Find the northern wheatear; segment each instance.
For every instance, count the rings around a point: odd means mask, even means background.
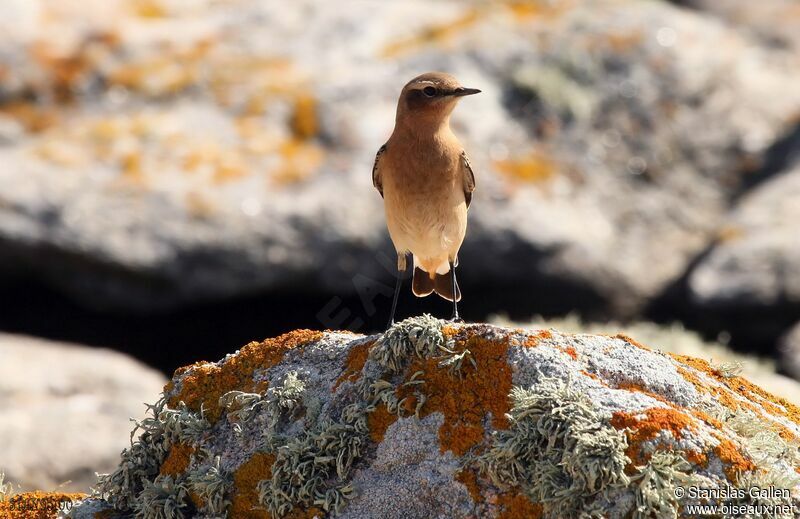
[[[475,185],[474,175],[464,150],[449,126],[450,115],[460,97],[481,92],[476,89],[462,87],[454,77],[446,73],[432,72],[417,76],[405,85],[398,101],[394,131],[388,141],[378,150],[373,167],[373,184],[384,199],[387,226],[398,255],[398,275],[392,305],[389,325],[393,324],[402,279],[407,267],[407,254],[412,253],[414,268],[412,290],[417,297],[424,297],[434,292],[453,303],[453,320],[459,320],[457,302],[461,297],[454,270],[458,263],[457,254],[465,236],[467,221],[467,212]]]

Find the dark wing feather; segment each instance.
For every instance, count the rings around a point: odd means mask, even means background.
[[[379,166],[379,162],[382,154],[386,151],[387,146],[384,143],[379,149],[376,155],[373,167],[372,174],[373,185],[378,191],[383,198],[382,177]]]
[[[475,179],[473,171],[466,154],[463,150],[461,154],[463,188],[467,207],[471,206],[472,194],[475,188]]]

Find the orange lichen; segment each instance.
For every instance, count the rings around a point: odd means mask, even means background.
[[[475,503],[483,502],[484,498],[480,490],[480,486],[478,482],[476,472],[468,468],[464,468],[455,474],[455,479],[465,485],[472,498]]]
[[[553,335],[550,330],[540,330],[534,333],[527,332],[524,342],[523,340],[523,347],[530,348],[538,346],[539,342],[542,340],[552,339]]]
[[[278,153],[280,154],[282,161],[281,165],[272,173],[272,180],[276,183],[280,185],[295,183],[306,179],[312,175],[320,166],[324,158],[324,152],[322,148],[312,142],[308,142],[300,139],[293,138],[285,141],[279,146]]]
[[[683,452],[686,460],[698,467],[706,467],[708,463],[708,457],[706,452],[698,450],[687,450]]]
[[[317,101],[315,97],[308,93],[304,93],[297,96],[294,102],[293,112],[290,121],[290,127],[296,139],[305,140],[313,138],[318,134],[319,128],[319,124],[317,116]]]
[[[597,375],[597,374],[589,372],[585,370],[581,370],[580,373],[596,381],[605,386],[609,385]]]
[[[5,501],[0,501],[0,517],[7,519],[49,519],[57,516],[59,512],[68,512],[74,502],[86,498],[87,494],[79,493],[68,493],[33,491],[13,495]]]
[[[543,508],[541,504],[531,502],[529,498],[520,493],[503,493],[498,498],[498,503],[502,509],[497,519],[540,519],[543,514]]]
[[[166,9],[161,3],[154,0],[135,0],[130,7],[135,15],[144,18],[153,19],[162,18],[167,15]]]
[[[412,37],[395,42],[384,47],[381,53],[383,57],[392,58],[418,49],[424,46],[435,44],[442,44],[454,36],[459,32],[469,27],[475,23],[480,19],[481,11],[478,9],[472,9],[460,17],[447,23],[436,25],[432,25],[425,28],[420,32]]]
[[[205,505],[201,496],[193,491],[189,491],[188,495],[190,500],[197,510],[202,509]]]
[[[646,395],[654,399],[664,403],[672,407],[675,407],[673,403],[668,400],[664,397],[660,395],[648,390],[633,382],[628,381],[626,382],[622,382],[617,385],[616,389],[625,390],[634,392],[638,392]]]
[[[722,243],[730,242],[735,241],[742,238],[745,234],[744,230],[740,227],[731,225],[726,225],[719,230],[717,234],[717,240]]]
[[[514,0],[504,2],[514,16],[523,21],[532,17],[551,17],[559,15],[563,13],[572,6],[573,1],[554,1],[542,2],[526,0]]]
[[[496,170],[513,180],[518,180],[533,183],[545,182],[551,179],[556,173],[558,169],[556,163],[546,156],[540,153],[533,153],[528,156],[523,158],[501,160],[493,162]]]
[[[784,416],[796,424],[800,425],[800,407],[786,400],[785,398],[776,396],[764,390],[741,376],[735,376],[728,378],[723,378],[724,383],[733,391],[752,400],[753,395],[760,397],[759,403],[769,411],[774,414]]]
[[[0,114],[13,118],[29,132],[36,133],[41,132],[57,124],[58,120],[56,112],[52,109],[36,105],[32,103],[18,102],[12,102],[0,105]]]
[[[461,370],[462,378],[452,375],[447,369],[439,367],[440,358],[416,359],[407,370],[407,377],[420,370],[424,373],[417,378],[425,381],[425,385],[419,386],[427,398],[420,411],[421,418],[438,411],[444,415],[444,421],[439,431],[440,448],[442,452],[451,451],[458,456],[464,455],[468,450],[484,440],[484,417],[491,412],[493,426],[497,429],[508,428],[508,421],[505,415],[509,409],[508,396],[511,390],[511,369],[507,362],[508,338],[488,340],[476,334],[456,341],[452,349],[459,353],[468,349],[478,368],[472,368],[471,363],[465,359]],[[398,394],[400,399],[413,396],[414,386],[400,387]]]
[[[697,418],[704,422],[710,426],[718,430],[721,430],[723,426],[722,422],[710,416],[706,413],[702,411],[698,410],[691,410],[692,414]]]
[[[397,415],[388,412],[387,408],[384,404],[380,404],[374,411],[368,414],[367,421],[371,440],[376,443],[382,442],[386,431],[397,419]]]
[[[354,382],[359,377],[368,357],[370,348],[374,345],[375,341],[371,340],[352,347],[348,354],[344,372],[337,380],[333,388],[335,391],[340,384],[346,381]]]
[[[186,47],[167,46],[159,52],[145,55],[135,60],[121,62],[108,72],[107,80],[110,84],[117,85],[152,96],[164,96],[178,94],[193,86],[199,84],[205,76],[201,73],[203,62],[214,44],[214,39],[201,39]]]
[[[629,444],[625,454],[631,459],[631,463],[625,470],[631,472],[638,465],[642,465],[647,462],[650,456],[642,453],[643,443],[654,439],[663,431],[669,431],[675,439],[682,439],[684,431],[695,429],[695,420],[684,412],[670,408],[652,408],[639,412],[616,412],[612,414],[611,425],[618,429],[625,429]],[[698,461],[704,462],[704,455],[687,453],[687,457],[693,457]]]
[[[177,443],[171,447],[167,456],[161,465],[159,473],[162,475],[167,475],[176,476],[183,473],[189,465],[191,457],[195,450],[192,446],[182,443]]]
[[[721,388],[703,382],[693,373],[679,366],[677,371],[700,391],[713,394],[722,405],[734,411],[740,407],[744,407],[763,417],[762,409],[774,415],[783,416],[800,426],[800,408],[783,398],[774,395],[764,390],[741,376],[726,377],[705,360],[677,354],[670,353],[671,357],[681,364],[695,369],[707,375],[725,386],[731,393]],[[733,396],[733,394],[743,397],[747,402]],[[791,434],[787,429],[782,435]],[[751,403],[755,402],[758,406]]]
[[[755,470],[756,466],[752,461],[744,457],[734,443],[727,439],[718,438],[721,442],[714,448],[714,452],[723,463],[726,475],[731,482],[736,482],[740,473]]]
[[[508,395],[511,389],[511,370],[506,361],[508,338],[488,340],[478,335],[470,335],[470,330],[461,330],[452,346],[453,352],[460,353],[468,349],[477,369],[466,358],[462,363],[461,378],[439,365],[443,358],[415,359],[405,372],[406,380],[420,370],[423,374],[416,379],[425,381],[423,385],[399,387],[397,397],[404,402],[402,411],[407,415],[415,412],[417,404],[415,390],[423,391],[426,399],[418,414],[422,418],[437,412],[444,414],[444,422],[439,430],[440,448],[442,452],[451,451],[459,457],[484,440],[484,418],[491,412],[493,426],[498,429],[508,428],[508,421],[505,415],[509,408]],[[386,429],[397,420],[397,416],[389,413],[384,405],[380,405],[368,418],[371,440],[381,442]]]
[[[174,377],[183,376],[179,392],[170,396],[167,403],[171,407],[176,407],[181,400],[193,411],[199,412],[202,405],[206,418],[213,424],[218,420],[222,411],[219,405],[219,398],[231,390],[250,391],[254,389],[253,376],[256,370],[268,369],[279,363],[286,352],[292,349],[322,339],[322,332],[307,330],[297,330],[277,337],[259,342],[252,342],[242,348],[239,353],[229,358],[220,364],[198,363],[176,370]]]
[[[579,359],[578,358],[578,355],[576,349],[572,346],[568,346],[562,349],[562,351],[563,351],[568,355],[575,360]]]
[[[291,511],[284,515],[282,519],[313,519],[317,517],[320,518],[327,516],[321,509],[314,507],[307,509],[297,506],[295,506]]]
[[[444,324],[441,329],[442,335],[446,338],[451,338],[457,334],[461,330],[457,327],[449,324]]]
[[[642,349],[646,351],[653,351],[647,347],[625,334],[619,333],[614,336],[614,338],[622,340],[638,348]]]
[[[232,519],[270,519],[270,513],[259,504],[259,495],[256,487],[261,480],[272,478],[272,466],[275,461],[275,455],[271,453],[257,452],[236,470],[233,476],[234,488],[232,494],[232,499],[228,515]]]

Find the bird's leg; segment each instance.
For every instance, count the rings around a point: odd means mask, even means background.
[[[394,319],[399,295],[401,289],[403,277],[405,276],[407,259],[405,253],[398,253],[398,269],[395,289],[394,293],[389,322],[388,321],[387,329],[391,327],[394,323]]]
[[[450,321],[457,322],[464,322],[459,315],[457,304],[457,285],[455,269],[455,262],[450,260],[449,264],[451,272],[452,289],[453,299],[453,314]]]

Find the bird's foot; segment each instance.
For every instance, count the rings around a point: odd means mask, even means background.
[[[456,314],[457,315],[452,316],[449,321],[455,323],[464,323],[464,321],[460,316]]]

